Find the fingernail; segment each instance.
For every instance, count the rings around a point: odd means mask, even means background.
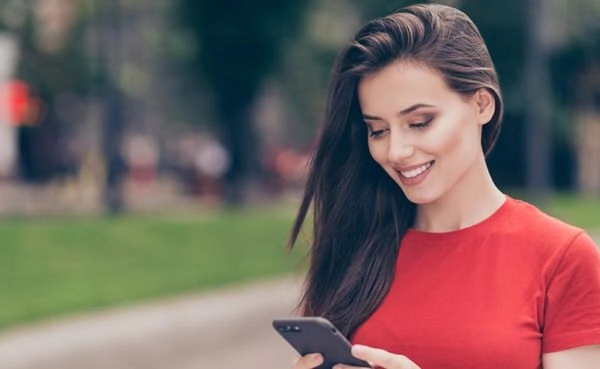
[[[323,363],[323,358],[321,354],[311,354],[309,359],[313,365],[317,366]]]
[[[353,354],[359,354],[365,350],[365,346],[364,345],[356,344],[357,345],[353,345],[351,350]]]

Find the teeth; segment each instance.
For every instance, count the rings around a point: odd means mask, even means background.
[[[409,178],[413,178],[421,174],[427,170],[433,164],[430,162],[419,167],[409,171],[402,171],[400,172],[404,177]]]

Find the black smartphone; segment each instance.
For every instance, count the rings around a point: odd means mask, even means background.
[[[372,368],[367,362],[357,359],[351,355],[351,344],[334,326],[329,320],[321,317],[298,317],[296,318],[277,319],[273,320],[273,326],[278,333],[302,356],[312,353],[319,353],[323,355],[324,359],[324,363],[317,368],[321,369],[330,369],[337,364],[345,364],[360,367]]]

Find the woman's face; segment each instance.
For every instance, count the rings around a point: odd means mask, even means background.
[[[417,204],[431,203],[445,196],[462,183],[469,183],[465,179],[482,171],[486,173],[484,157],[481,145],[481,127],[491,119],[494,109],[493,96],[484,88],[468,98],[449,89],[440,74],[424,65],[416,62],[398,61],[373,74],[362,78],[358,86],[358,95],[364,121],[368,128],[368,146],[373,158],[403,190],[409,200]]]

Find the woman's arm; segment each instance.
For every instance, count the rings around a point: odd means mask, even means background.
[[[542,358],[544,369],[596,369],[600,368],[600,344],[596,345],[592,345],[579,347],[567,350],[544,354]]]

